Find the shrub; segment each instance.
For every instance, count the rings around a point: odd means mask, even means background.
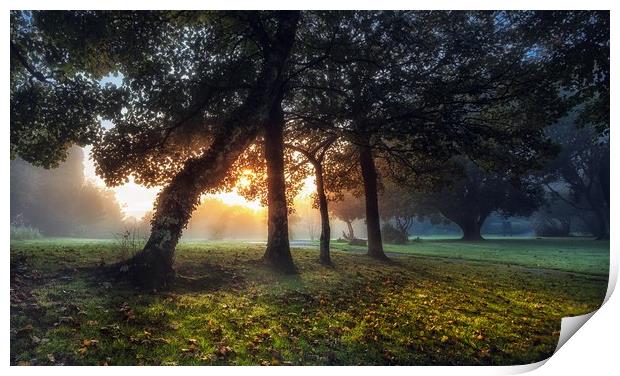
[[[36,228],[30,226],[20,225],[11,225],[10,230],[10,239],[15,240],[19,240],[38,239],[42,237],[40,231]]]
[[[365,246],[367,245],[367,241],[366,240],[357,238],[354,238],[348,241],[349,245],[358,246]]]
[[[386,243],[397,244],[406,244],[408,241],[408,235],[406,232],[402,231],[397,228],[389,222],[385,222],[382,227],[382,235],[383,239]]]
[[[114,234],[115,239],[116,247],[119,252],[122,259],[128,259],[136,255],[144,246],[146,244],[147,238],[145,235],[140,233],[140,229],[136,226],[126,228],[122,231]]]

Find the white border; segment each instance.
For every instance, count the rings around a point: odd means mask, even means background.
[[[610,279],[606,302],[576,334],[549,359],[535,364],[520,366],[481,367],[390,367],[385,369],[376,367],[364,367],[346,368],[324,367],[320,370],[310,367],[297,367],[293,370],[280,367],[269,368],[257,367],[214,367],[208,368],[192,367],[170,370],[158,367],[123,369],[114,371],[146,372],[163,375],[172,371],[196,374],[212,373],[235,374],[250,372],[255,375],[286,373],[315,376],[316,372],[331,373],[351,371],[359,375],[387,372],[404,375],[413,372],[437,375],[453,374],[478,375],[515,374],[537,369],[538,374],[546,375],[567,373],[596,374],[618,368],[617,355],[619,334],[620,298],[612,293],[618,279],[618,237],[614,235],[620,227],[612,219],[611,230]],[[169,1],[154,0],[148,1],[111,0],[90,2],[59,0],[53,2],[38,0],[4,1],[5,10],[2,19],[4,34],[4,57],[1,62],[2,66],[4,87],[0,101],[5,121],[2,131],[4,160],[1,164],[0,176],[9,179],[9,78],[7,73],[9,69],[9,9],[323,9],[536,9],[611,9],[612,72],[615,72],[618,34],[617,29],[619,3],[610,1],[541,0],[507,1],[469,0],[440,0],[420,2],[383,0],[379,2],[366,0],[350,1],[319,0],[309,1],[278,1],[270,0],[210,2],[181,0]],[[3,280],[2,299],[4,306],[1,319],[3,338],[0,348],[4,357],[6,371],[16,374],[28,374],[41,371],[41,368],[17,367],[8,367],[10,350],[9,329],[9,252],[5,245],[1,274],[5,276]],[[9,183],[0,185],[2,197],[1,244],[9,245]],[[80,374],[86,371],[93,374],[101,374],[109,371],[104,367],[92,367],[87,370],[77,367],[63,368],[48,367],[45,371],[53,375]],[[618,173],[611,169],[611,192],[617,192],[620,187]],[[619,90],[617,77],[612,73],[612,94]],[[618,201],[612,198],[611,207],[613,217],[618,211]],[[611,106],[611,119],[618,119],[618,110],[616,106]],[[612,147],[611,154],[612,161],[618,160],[620,153]],[[613,140],[615,132],[611,132]]]

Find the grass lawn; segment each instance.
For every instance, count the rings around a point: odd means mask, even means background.
[[[604,276],[609,274],[609,241],[594,241],[588,238],[546,238],[542,239],[522,238],[491,238],[485,241],[475,242],[465,242],[449,239],[413,241],[406,245],[384,245],[385,251],[391,253],[466,260],[485,261],[494,263],[519,265],[532,268],[542,268]],[[366,252],[365,247],[351,246],[346,243],[339,243],[333,242],[333,248],[347,251]]]
[[[387,246],[387,251],[401,254],[390,263],[372,261],[349,246],[334,243],[334,268],[319,265],[317,250],[293,249],[293,255],[301,273],[295,277],[276,274],[258,262],[264,247],[250,244],[189,242],[180,244],[175,265],[181,277],[169,290],[155,293],[136,290],[124,282],[106,279],[98,266],[119,260],[124,252],[112,241],[41,240],[11,242],[11,364],[59,365],[136,365],[238,365],[247,364],[341,365],[524,364],[550,357],[558,341],[561,317],[584,314],[598,308],[606,292],[609,243],[580,240],[513,240],[469,244],[447,241],[421,241],[403,247]]]

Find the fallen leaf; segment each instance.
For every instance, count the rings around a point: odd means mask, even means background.
[[[17,335],[21,335],[26,333],[29,332],[33,331],[33,329],[34,329],[32,325],[29,324],[17,330],[16,333]]]
[[[57,323],[58,325],[65,324],[70,325],[75,324],[75,319],[71,316],[62,316],[64,317],[60,317]]]
[[[219,357],[225,358],[231,354],[232,352],[233,354],[233,350],[228,346],[221,345],[215,352],[215,354]]]

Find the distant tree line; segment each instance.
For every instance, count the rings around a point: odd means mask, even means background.
[[[108,237],[122,229],[124,217],[112,191],[100,188],[84,179],[83,153],[80,148],[75,147],[69,150],[67,159],[56,169],[50,170],[35,167],[19,158],[10,163],[10,214],[12,225],[32,227],[40,231],[43,236]]]

